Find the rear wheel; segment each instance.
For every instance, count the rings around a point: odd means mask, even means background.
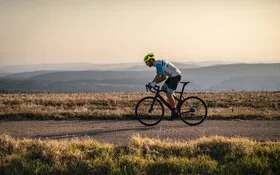
[[[207,107],[204,101],[198,97],[192,96],[183,100],[179,107],[179,111],[181,118],[183,121],[185,123],[192,126],[200,124],[204,121],[207,116]]]
[[[138,103],[135,110],[136,116],[140,123],[141,123],[147,126],[152,126],[158,124],[162,119],[164,115],[164,109],[162,103],[157,99],[154,100],[155,97],[143,97]]]

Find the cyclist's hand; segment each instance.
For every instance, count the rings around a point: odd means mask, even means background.
[[[149,86],[152,88],[153,88],[157,85],[156,84],[155,82],[151,82],[150,84],[149,82]]]

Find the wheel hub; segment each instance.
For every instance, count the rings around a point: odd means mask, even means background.
[[[195,114],[196,111],[195,108],[191,107],[190,110],[191,113]]]

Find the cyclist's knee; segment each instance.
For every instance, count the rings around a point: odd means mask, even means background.
[[[166,91],[166,95],[171,98],[173,95],[173,93],[167,92]]]

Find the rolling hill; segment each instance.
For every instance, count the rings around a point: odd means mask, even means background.
[[[55,64],[48,64],[26,65],[17,65],[0,67],[0,75],[5,73],[6,74],[12,74],[26,72],[32,72],[47,71],[51,72],[56,71],[91,71],[95,70],[100,71],[144,71],[149,69],[146,65],[141,62],[137,62],[139,63],[127,63],[107,64],[103,64],[81,63],[77,63]],[[178,68],[183,69],[200,67],[200,66],[194,63],[184,63],[174,62],[174,64],[176,64]]]
[[[10,74],[5,76],[0,79],[0,91],[4,92],[11,91],[40,91],[63,92],[109,92],[132,91],[145,91],[144,85],[152,80],[155,75],[155,68],[151,68],[143,71],[136,69],[130,70],[131,67],[126,70],[118,71],[100,71],[96,70],[92,71],[39,71]],[[183,76],[182,81],[192,81],[188,90],[280,90],[280,63],[276,64],[240,64],[220,65],[185,69],[181,69]]]
[[[232,89],[233,90],[254,90],[252,91],[261,90],[280,90],[280,76],[243,76],[241,77],[237,77],[226,80],[210,88],[210,89],[215,90],[229,90],[230,86]]]

